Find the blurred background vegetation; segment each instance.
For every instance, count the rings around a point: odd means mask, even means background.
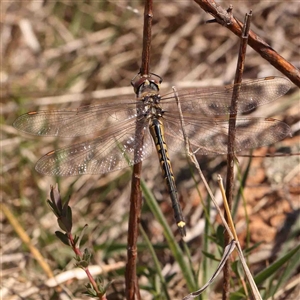
[[[143,15],[143,1],[12,1],[1,2],[1,154],[2,162],[1,185],[1,198],[17,219],[49,264],[55,275],[74,268],[73,253],[56,238],[54,233],[58,228],[55,217],[46,204],[50,186],[57,182],[61,192],[67,199],[70,195],[74,222],[73,231],[78,234],[85,224],[89,225],[84,238],[84,246],[93,251],[93,264],[112,267],[113,271],[102,274],[105,281],[115,280],[108,291],[109,299],[124,299],[124,268],[116,263],[126,262],[126,250],[130,187],[130,168],[100,176],[87,176],[64,178],[54,178],[43,176],[35,172],[34,165],[38,158],[53,149],[70,144],[70,140],[65,141],[52,138],[37,138],[17,132],[11,125],[20,114],[34,110],[75,108],[83,104],[93,104],[109,97],[135,97],[129,82],[139,70],[141,62]],[[163,77],[166,89],[172,85],[189,87],[233,83],[239,45],[238,38],[219,24],[204,24],[212,18],[191,1],[154,1],[154,11],[151,62],[151,71]],[[251,270],[256,273],[294,247],[299,240],[299,156],[276,158],[254,158],[243,192],[244,206],[240,206],[236,215],[237,228],[242,244],[246,247],[261,243],[249,256]],[[220,1],[225,9],[231,2],[235,17],[241,20],[249,9],[253,10],[252,29],[286,59],[299,68],[300,24],[300,5],[298,1]],[[4,299],[21,299],[18,295],[27,292],[25,299],[57,299],[54,290],[44,285],[47,277],[14,230],[7,218],[1,214],[2,295]],[[173,166],[188,227],[187,241],[192,263],[199,272],[199,286],[204,284],[208,274],[203,274],[203,264],[206,258],[201,251],[206,244],[206,251],[220,257],[216,243],[208,244],[208,236],[217,232],[218,218],[204,222],[202,201],[207,202],[207,194],[197,175],[193,174],[186,157],[176,157]],[[171,299],[180,299],[190,292],[162,234],[162,229],[145,204],[142,215],[142,224],[156,251]],[[299,153],[299,90],[294,88],[288,95],[258,111],[258,115],[277,117],[292,126],[293,136],[275,147]],[[160,290],[160,285],[145,239],[139,239],[138,272],[143,299],[167,299]],[[177,234],[172,212],[155,152],[143,165],[143,177],[156,198],[174,233]],[[248,47],[244,78],[255,78],[281,74],[249,47]],[[219,193],[215,187],[216,174],[225,174],[224,157],[198,157],[204,172],[218,197]],[[273,293],[289,288],[275,299],[296,299],[295,281],[299,272],[299,262]],[[72,279],[64,284],[73,299],[87,299],[82,294],[86,279]],[[221,286],[219,280],[211,288],[205,299],[220,299]],[[249,162],[247,157],[238,159],[242,177]],[[257,156],[274,151],[274,146],[253,151]],[[210,275],[214,271],[215,262],[211,259],[206,267]],[[277,279],[285,268],[271,275]],[[266,283],[264,289],[272,290]]]

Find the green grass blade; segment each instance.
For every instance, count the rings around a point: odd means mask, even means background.
[[[172,253],[175,259],[179,265],[183,275],[185,279],[189,290],[193,291],[197,288],[195,279],[193,275],[192,267],[188,264],[184,257],[183,253],[178,244],[163,214],[162,213],[158,204],[154,197],[147,187],[144,181],[141,181],[141,185],[142,191],[148,206],[156,218],[163,228],[165,237]]]
[[[151,243],[149,239],[142,226],[140,224],[139,228],[147,245],[149,251],[153,259],[153,263],[154,263],[157,273],[157,274],[160,279],[160,283],[164,292],[166,298],[164,299],[170,300],[170,297],[168,293],[167,286],[165,279],[162,273],[161,267],[157,256],[155,252],[154,248]]]

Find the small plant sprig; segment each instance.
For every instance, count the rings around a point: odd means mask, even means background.
[[[71,247],[76,255],[75,258],[76,261],[75,266],[80,268],[84,270],[90,282],[85,286],[87,291],[83,293],[93,298],[97,298],[101,300],[106,300],[106,291],[110,283],[105,285],[100,278],[94,279],[88,268],[92,255],[87,248],[82,252],[79,247],[84,232],[87,227],[87,224],[84,228],[80,236],[73,236],[71,232],[72,228],[72,211],[69,205],[70,198],[64,201],[62,201],[60,193],[57,186],[50,186],[50,200],[48,199],[47,201],[53,212],[56,215],[59,226],[63,232],[59,231],[55,232],[56,236],[66,245]]]

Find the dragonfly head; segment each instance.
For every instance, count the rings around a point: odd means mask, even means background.
[[[135,94],[136,94],[138,98],[143,97],[141,96],[145,93],[152,92],[158,92],[160,88],[160,85],[162,81],[161,77],[155,74],[151,73],[150,75],[141,75],[138,79],[136,75],[131,82],[132,87],[133,86]]]

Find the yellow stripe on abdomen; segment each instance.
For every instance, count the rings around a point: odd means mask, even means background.
[[[150,132],[152,136],[155,143],[156,148],[160,162],[161,168],[166,185],[172,202],[172,206],[174,211],[174,216],[179,230],[182,236],[185,236],[185,223],[180,205],[178,199],[177,191],[174,177],[172,169],[170,160],[168,155],[168,151],[164,136],[164,128],[162,120],[157,118],[153,118],[151,123],[149,126]]]

